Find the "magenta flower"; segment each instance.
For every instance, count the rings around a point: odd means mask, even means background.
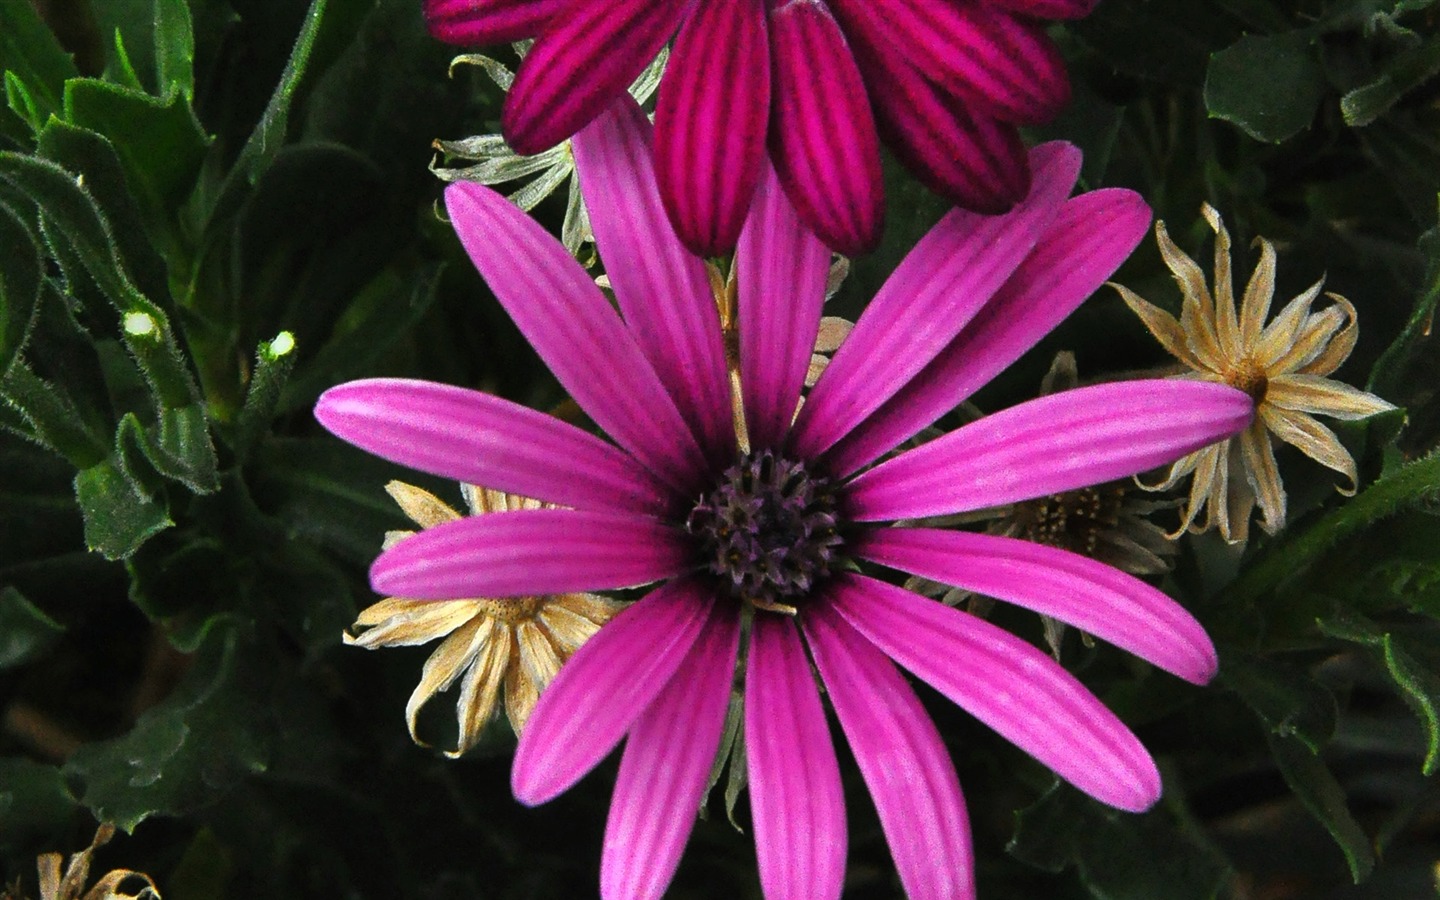
[[[802,221],[830,247],[851,256],[871,248],[879,239],[883,210],[879,140],[885,141],[925,185],[965,208],[993,213],[1006,210],[1025,196],[1030,175],[1016,126],[1046,122],[1068,101],[1069,86],[1059,53],[1044,32],[1044,20],[1086,16],[1097,0],[805,0],[424,0],[431,31],[445,42],[474,45],[536,37],[507,97],[502,118],[503,133],[518,154],[538,153],[579,131],[620,95],[669,40],[676,39],[656,107],[656,162],[662,199],[682,242],[700,255],[721,255],[734,250],[762,172],[767,145],[775,171]]]
[[[796,413],[817,328],[830,252],[799,223],[773,176],[763,178],[738,248],[738,341],[728,354],[703,264],[681,246],[662,210],[644,114],[625,103],[584,128],[574,143],[583,189],[620,313],[561,245],[499,194],[472,183],[447,188],[447,209],[464,246],[511,316],[563,386],[612,441],[491,395],[427,382],[381,379],[342,384],[323,395],[315,414],[329,430],[371,452],[437,475],[536,498],[563,507],[487,514],[429,528],[383,552],[370,571],[377,592],[419,598],[528,596],[659,584],[582,646],[543,694],[517,747],[512,788],[522,803],[541,804],[567,790],[627,737],[606,829],[600,880],[606,898],[658,897],[669,883],[699,807],[726,716],[744,615],[752,616],[745,680],[744,734],[759,872],[767,898],[839,897],[847,845],[841,782],[812,659],[877,807],[903,885],[912,898],[973,895],[970,829],[952,761],[897,662],[1088,794],[1127,811],[1150,807],[1162,789],[1154,762],[1128,728],[1046,653],[987,622],[862,573],[860,565],[898,569],[1010,601],[1109,641],[1186,680],[1204,684],[1216,670],[1215,650],[1197,622],[1161,591],[1083,556],[1009,538],[887,523],[988,507],[1108,481],[1158,466],[1238,431],[1251,420],[1250,398],[1227,385],[1164,380],[1107,384],[1050,395],[990,416],[878,463],[878,459],[958,403],[1027,349],[1091,293],[1142,238],[1150,212],[1134,192],[1102,189],[1067,200],[1080,163],[1074,147],[1051,143],[1032,150],[1033,188],[1011,213],[996,217],[951,211],[895,270]],[[739,405],[732,407],[728,366],[739,371]]]

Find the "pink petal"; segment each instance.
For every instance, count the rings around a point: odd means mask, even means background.
[[[1045,653],[986,621],[892,585],[862,576],[844,575],[834,584],[832,608],[884,653],[1082,791],[1121,810],[1140,811],[1154,804],[1161,792],[1161,780],[1152,758],[1129,729],[1078,681]]]
[[[878,242],[885,212],[878,138],[863,82],[841,31],[824,3],[804,2],[772,5],[770,16],[773,103],[770,139],[771,156],[781,181],[802,220],[831,248],[852,257],[871,250]]]
[[[846,502],[855,521],[873,521],[952,514],[1048,495],[1130,476],[1173,461],[1197,449],[1239,433],[1253,417],[1253,402],[1242,392],[1221,384],[1168,380],[1142,380],[1085,387],[1036,399],[981,419],[887,461],[857,477],[849,486]]]
[[[656,108],[656,166],[665,203],[683,243],[700,256],[721,256],[734,251],[761,171],[770,106],[770,64],[764,0],[704,0],[682,27],[670,57]]]
[[[1051,142],[1036,149],[1031,157],[1037,176],[1027,200],[1006,215],[989,217],[957,209],[946,215],[904,259],[869,305],[810,393],[795,425],[792,445],[801,456],[812,457],[823,452],[902,387],[953,339],[1027,256],[1060,207],[1078,175],[1080,153],[1071,145]]]
[[[547,802],[567,790],[607,755],[673,678],[706,626],[714,600],[693,582],[679,581],[664,585],[621,612],[578,649],[542,694],[520,737],[512,770],[512,789],[518,801],[532,806]]]
[[[857,61],[867,83],[874,110],[884,141],[923,184],[966,209],[988,213],[1004,213],[1027,194],[1030,176],[1024,146],[1016,127],[969,109],[962,101],[939,90],[913,62],[883,39],[873,18],[880,14],[871,7],[857,3],[840,10]]]
[[[511,147],[521,155],[537,154],[572,136],[599,114],[634,81],[676,31],[689,0],[570,0],[535,42],[518,69],[502,112],[502,129]]]
[[[633,724],[624,751],[607,820],[601,870],[601,895],[612,900],[641,900],[661,897],[671,880],[702,803],[708,774],[714,762],[725,720],[735,671],[739,632],[738,609],[715,607],[692,648],[662,691]]]
[[[746,693],[744,730],[753,824],[761,883],[766,900],[822,900],[841,897],[847,841],[843,792],[838,765],[825,716],[805,652],[793,622],[776,616],[761,614],[754,619],[745,684]]]
[[[903,887],[910,900],[969,900],[975,896],[971,834],[960,786],[942,740],[913,690],[887,658],[823,601],[807,607],[800,621],[827,692],[873,799]]]
[[[485,44],[515,41],[535,36],[568,0],[423,0],[424,14],[430,33],[438,39],[453,44]]]
[[[1018,20],[984,3],[938,3],[933,0],[893,0],[882,8],[867,0],[832,0],[846,21],[860,22],[877,37],[870,38],[873,46],[881,35],[890,42],[889,52],[903,57],[947,93],[966,100],[978,114],[1016,124],[1031,125],[1051,120],[1069,101],[1069,87],[1062,57],[1037,24]]]
[[[831,256],[830,250],[803,225],[766,162],[765,175],[757,191],[737,252],[739,345],[742,392],[752,448],[779,448],[793,419],[818,332]]]
[[[1044,19],[1075,19],[1082,18],[1090,14],[1098,3],[1098,0],[989,0],[993,5],[1022,15]]]
[[[1214,676],[1218,664],[1214,647],[1200,624],[1174,600],[1152,586],[1113,567],[1075,553],[1012,538],[929,528],[887,528],[867,532],[853,548],[855,555],[910,573],[1016,604],[1040,614],[1050,616],[1140,656],[1155,665],[1195,684],[1205,684]]]
[[[598,248],[626,323],[662,382],[667,386],[683,418],[692,425],[713,462],[724,464],[734,453],[734,426],[719,317],[702,261],[688,252],[675,235],[660,200],[651,148],[652,126],[636,102],[626,93],[574,138],[573,147],[580,182]]]
[[[315,416],[331,433],[375,455],[435,475],[566,506],[603,511],[665,513],[670,505],[669,493],[623,451],[563,421],[482,392],[428,382],[402,379],[369,379],[342,384],[325,392],[316,404]]]
[[[1127,257],[1148,230],[1151,212],[1137,193],[1119,189],[1101,189],[1068,200],[1027,259],[952,343],[891,399],[828,452],[827,462],[836,474],[848,474],[864,466],[962,403],[968,396],[1014,362],[1079,306]]]
[[[651,517],[564,509],[535,509],[490,513],[449,522],[411,535],[380,554],[370,569],[371,584],[376,593],[420,599],[491,598],[579,592],[637,586],[675,575],[690,567],[686,544],[674,529]]]
[[[572,398],[622,447],[668,484],[689,492],[706,462],[691,431],[631,333],[586,272],[553,236],[501,195],[476,183],[458,182],[445,189],[447,209],[463,246],[515,323]]]

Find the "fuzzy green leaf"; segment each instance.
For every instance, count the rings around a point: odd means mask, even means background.
[[[1286,737],[1272,733],[1268,738],[1272,755],[1286,782],[1301,802],[1332,836],[1346,858],[1353,880],[1358,883],[1368,878],[1375,865],[1374,846],[1348,808],[1343,790],[1321,758],[1296,737]]]
[[[64,627],[32,604],[15,588],[7,586],[0,590],[0,670],[25,664],[46,652],[64,631]]]
[[[14,73],[23,83],[40,121],[61,109],[61,97],[64,81],[79,75],[70,57],[62,48],[52,32],[38,16],[33,5],[27,2],[0,2],[0,69]]]
[[[1418,247],[1426,261],[1426,272],[1411,315],[1401,332],[1379,358],[1371,370],[1368,389],[1383,395],[1392,393],[1398,386],[1423,339],[1432,329],[1437,304],[1440,300],[1440,224],[1423,233],[1418,242]],[[1440,206],[1440,196],[1436,196],[1437,206]]]
[[[249,774],[266,770],[270,756],[269,715],[263,703],[261,674],[245,667],[243,660],[263,658],[251,648],[244,651],[238,627],[229,621],[214,622],[185,680],[168,699],[144,713],[130,732],[118,738],[84,745],[64,766],[65,775],[82,783],[81,800],[99,817],[129,831],[150,815],[180,815],[208,805]]]
[[[195,43],[190,11],[186,0],[154,0],[154,40],[156,72],[159,96],[167,99],[178,93],[188,101],[194,94],[194,65]]]
[[[1309,125],[1326,89],[1325,77],[1308,34],[1294,32],[1272,36],[1248,35],[1226,49],[1212,55],[1207,70],[1204,95],[1207,108],[1211,116],[1232,122],[1258,141],[1278,143],[1291,137]]]
[[[1336,700],[1330,691],[1303,671],[1260,657],[1228,649],[1223,655],[1220,676],[1225,685],[1234,690],[1274,734],[1298,740],[1313,752],[1317,752],[1334,736],[1337,720]]]
[[[1432,36],[1430,40],[1420,46],[1398,54],[1385,65],[1381,74],[1376,80],[1348,92],[1341,98],[1340,107],[1346,123],[1352,126],[1366,126],[1385,113],[1405,94],[1440,73],[1440,36]]]
[[[173,524],[163,506],[150,496],[119,456],[113,457],[79,472],[74,483],[77,500],[84,518],[85,541],[89,548],[112,560],[122,559],[130,555],[152,536]]]
[[[40,295],[42,263],[35,237],[20,217],[8,206],[0,201],[0,377],[6,372],[24,345],[34,318]]]

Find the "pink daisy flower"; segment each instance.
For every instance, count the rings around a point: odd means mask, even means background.
[[[1128,728],[1046,653],[987,622],[869,575],[861,567],[892,568],[1000,598],[1073,625],[1194,683],[1206,683],[1217,667],[1213,647],[1198,623],[1163,593],[1124,573],[1073,553],[998,536],[894,525],[893,521],[976,510],[1130,476],[1239,432],[1253,414],[1249,396],[1225,385],[1165,380],[1105,384],[1047,396],[990,416],[876,463],[1022,354],[1093,291],[1141,239],[1151,216],[1132,191],[1099,190],[1068,199],[1080,157],[1071,145],[1047,144],[1030,152],[1034,186],[1012,212],[995,218],[954,210],[901,262],[803,402],[800,393],[817,332],[830,253],[798,220],[773,175],[763,178],[736,252],[738,337],[728,350],[702,262],[684,249],[664,215],[650,151],[650,125],[638,107],[625,102],[584,128],[573,146],[619,312],[557,241],[498,193],[471,183],[447,188],[447,208],[461,241],[507,311],[567,391],[611,440],[485,393],[418,381],[382,379],[342,384],[323,395],[315,414],[330,431],[375,454],[437,475],[528,496],[562,507],[494,513],[431,527],[385,550],[370,571],[377,592],[415,598],[506,597],[659,585],[617,615],[574,655],[542,695],[516,750],[512,788],[522,803],[541,804],[565,791],[626,740],[604,839],[601,881],[606,898],[658,897],[666,888],[689,836],[722,732],[745,616],[752,618],[745,667],[744,737],[760,877],[767,898],[839,897],[847,843],[841,780],[812,660],[877,808],[903,885],[912,898],[973,896],[970,828],[952,760],[897,662],[1091,796],[1124,810],[1145,810],[1162,790],[1155,763]],[[741,385],[732,407],[731,366]]]
[[[851,256],[869,249],[879,240],[883,211],[879,142],[885,141],[922,182],[964,208],[992,213],[1006,210],[1026,195],[1030,174],[1016,126],[1046,122],[1068,101],[1069,89],[1062,59],[1044,31],[1044,21],[1088,15],[1096,0],[767,0],[427,0],[423,8],[433,34],[449,43],[480,44],[535,38],[505,102],[501,128],[518,154],[539,153],[577,132],[617,98],[669,40],[675,41],[656,109],[656,163],[664,205],[684,244],[701,255],[722,255],[735,248],[753,194],[764,173],[766,152],[801,220],[831,248]]]

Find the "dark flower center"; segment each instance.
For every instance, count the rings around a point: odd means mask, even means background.
[[[697,566],[714,577],[725,594],[763,609],[789,611],[838,567],[844,542],[838,531],[839,505],[833,481],[810,473],[804,465],[767,451],[746,455],[723,473],[717,486],[700,498],[687,518],[686,529],[695,539]]]
[[[1268,379],[1265,369],[1255,360],[1247,358],[1229,372],[1226,378],[1228,384],[1248,394],[1254,402],[1258,404],[1264,401],[1268,388]]]
[[[1117,526],[1125,493],[1124,485],[1107,485],[1080,489],[1027,501],[1016,508],[1015,518],[1019,528],[1018,536],[1026,540],[1094,557],[1102,535]]]

